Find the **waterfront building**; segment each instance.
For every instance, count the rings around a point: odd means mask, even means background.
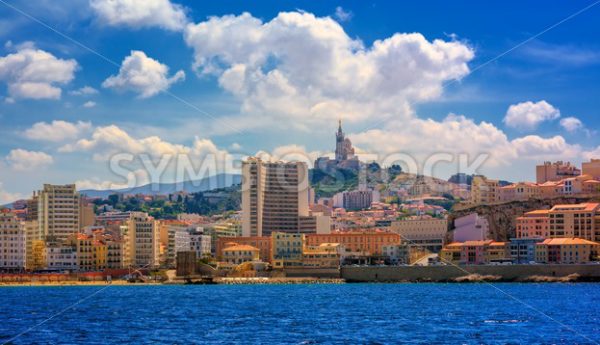
[[[14,213],[3,211],[0,214],[0,270],[17,271],[21,271],[25,269],[26,265],[26,231],[23,222],[20,221]]]
[[[411,251],[411,247],[408,243],[398,244],[386,245],[382,247],[383,256],[387,257],[391,265],[407,264],[411,263],[410,257]]]
[[[104,240],[107,250],[107,255],[106,268],[111,269],[122,269],[128,267],[127,258],[127,249],[125,240],[117,239],[110,235],[105,235]]]
[[[95,239],[93,235],[89,235],[81,233],[78,233],[71,236],[72,240],[70,242],[72,245],[74,242],[76,248],[77,266],[80,271],[99,271],[107,268],[107,256],[108,252],[106,244],[102,241]]]
[[[558,238],[569,237],[575,237],[597,242],[600,241],[600,203],[583,203],[579,204],[561,204],[553,206],[550,210],[537,210],[527,213],[516,219],[517,231],[517,238],[526,237]]]
[[[272,254],[271,262],[274,268],[282,268],[302,266],[302,262],[303,248],[305,240],[304,235],[299,233],[293,234],[294,233],[273,232],[271,235],[271,241],[272,245],[271,256]]]
[[[77,250],[76,246],[73,246],[69,244],[52,244],[45,248],[46,250],[46,265],[48,270],[57,271],[69,271],[73,272],[78,270]]]
[[[461,254],[461,262],[468,265],[487,264],[495,262],[499,262],[510,261],[509,247],[507,242],[498,242],[490,240],[484,241],[467,241],[463,243]]]
[[[340,243],[322,243],[317,246],[308,246],[304,247],[301,256],[302,266],[306,268],[319,268],[323,269],[327,268],[334,269],[338,269],[345,255],[345,248]]]
[[[182,222],[177,221],[171,222],[166,222],[162,221],[160,225],[160,243],[165,247],[164,260],[160,260],[168,267],[175,267],[177,252],[184,251],[189,251],[191,248],[191,239],[189,226]]]
[[[550,210],[536,210],[525,213],[523,216],[516,218],[516,238],[532,238],[536,237],[541,238],[546,238],[550,237],[549,230],[549,214]]]
[[[508,262],[512,261],[510,257],[508,242],[498,242],[491,240],[486,240],[482,241],[478,241],[454,242],[444,247],[440,252],[439,258],[444,262],[454,264],[477,265],[484,264]]]
[[[130,243],[130,252],[131,265],[136,267],[155,268],[159,266],[160,252],[160,230],[157,221],[152,217],[144,213],[139,212],[132,214],[131,218],[128,222],[128,235]]]
[[[520,264],[529,264],[536,261],[536,244],[541,242],[545,239],[541,238],[514,238],[510,240],[509,248],[510,253],[513,263]]]
[[[260,257],[259,255],[260,251],[258,248],[248,245],[243,245],[235,243],[227,243],[225,248],[223,250],[223,261],[230,264],[238,265],[246,262],[259,261]]]
[[[587,203],[583,204],[563,205],[556,205],[549,210],[548,215],[549,219],[548,224],[548,237],[556,238],[557,237],[576,237],[591,240],[600,240],[600,232],[598,228],[600,223],[598,218],[600,210],[600,204],[596,203]]]
[[[488,238],[489,230],[489,224],[486,218],[480,216],[476,213],[470,213],[472,214],[457,218],[454,221],[453,240],[457,242],[474,241],[486,240]]]
[[[58,242],[63,242],[68,239],[71,235],[78,233],[81,227],[81,219],[80,219],[82,203],[80,194],[77,192],[74,184],[62,185],[58,185],[44,184],[43,189],[37,193],[34,192],[34,200],[37,200],[37,208],[36,212],[40,231],[44,235],[45,239]]]
[[[579,238],[550,238],[536,244],[536,262],[540,263],[555,264],[583,264],[597,259],[598,255],[599,243]]]
[[[568,162],[559,161],[555,162],[546,161],[542,164],[536,166],[536,183],[541,184],[550,181],[559,181],[566,178],[573,177],[580,175],[582,171]],[[584,165],[587,163],[583,163]]]
[[[268,236],[275,231],[296,233],[299,229],[299,220],[301,216],[309,216],[308,201],[308,173],[307,164],[300,162],[266,162],[258,158],[252,157],[242,163],[242,232],[244,237],[257,236]]]
[[[471,184],[471,203],[476,205],[483,204],[488,204],[493,203],[499,201],[499,181],[497,180],[488,179],[484,176],[476,175],[478,176],[473,176]]]
[[[307,246],[317,246],[324,243],[338,243],[342,245],[346,251],[346,256],[383,256],[383,246],[397,244],[401,244],[401,237],[397,233],[378,231],[350,231],[348,232],[333,232],[330,234],[307,234],[305,237]]]
[[[259,257],[261,261],[267,262],[271,262],[271,249],[272,251],[271,237],[267,236],[261,237],[255,236],[253,237],[222,237],[217,240],[217,244],[215,254],[217,260],[223,260],[223,251],[225,248],[227,243],[236,243],[242,245],[248,245],[259,249]]]
[[[447,219],[443,218],[435,218],[427,216],[423,216],[419,217],[412,217],[392,222],[390,229],[395,233],[399,234],[403,242],[408,242],[409,244],[422,247],[432,252],[438,252],[443,247],[448,227]]]
[[[197,258],[203,258],[211,256],[212,250],[212,236],[204,233],[203,228],[199,227],[190,230],[189,235],[189,245],[188,251],[190,250],[195,252]]]
[[[41,270],[47,267],[46,254],[46,242],[43,240],[34,240],[31,245],[32,251],[31,249],[30,261],[28,261],[28,265],[27,269],[30,271],[36,271]]]
[[[459,242],[454,242],[445,246],[440,250],[439,254],[439,258],[442,263],[451,264],[457,265],[461,263],[463,243]]]
[[[30,271],[37,270],[43,268],[43,266],[39,266],[46,260],[39,260],[35,264],[34,255],[34,241],[44,242],[44,237],[40,230],[40,228],[37,219],[35,220],[27,220],[23,222],[24,229],[26,234],[26,270]],[[38,253],[38,259],[42,258],[41,257],[40,253]]]

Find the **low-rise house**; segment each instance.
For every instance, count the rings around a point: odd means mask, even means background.
[[[229,243],[223,250],[223,261],[229,264],[239,265],[245,262],[260,261],[260,257],[259,255],[260,251],[258,248],[248,245],[243,245],[235,243]]]
[[[344,254],[344,249],[342,245],[338,243],[323,243],[317,246],[308,246],[304,247],[301,259],[303,267],[312,268],[339,268]]]
[[[541,242],[545,239],[537,237],[539,238],[515,238],[511,239],[509,247],[510,253],[513,263],[520,264],[529,264],[536,261],[536,244]]]

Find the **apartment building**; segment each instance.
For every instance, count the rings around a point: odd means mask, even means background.
[[[535,237],[548,238],[555,238],[574,237],[597,242],[600,241],[600,203],[582,203],[580,204],[561,204],[553,206],[550,210],[537,210],[526,213],[522,216],[516,218],[516,232],[517,238]]]
[[[462,243],[456,242],[450,244],[444,247],[440,252],[440,257],[443,262],[454,264],[476,265],[500,262],[511,261],[509,246],[509,242],[498,242],[490,240],[486,240],[484,241],[467,241]]]
[[[271,252],[272,257],[271,261],[274,268],[281,268],[302,266],[302,256],[305,238],[304,234],[294,233],[273,232],[271,236],[272,249]]]
[[[409,218],[396,221],[393,221],[390,228],[392,232],[399,234],[403,242],[406,242],[414,246],[418,246],[433,252],[439,252],[445,243],[445,240],[448,228],[448,223],[446,218],[435,218],[428,216],[415,216]]]
[[[542,164],[536,166],[536,183],[541,184],[550,181],[559,181],[563,179],[571,177],[575,177],[581,175],[582,171],[573,165],[569,162],[565,162],[561,161],[553,162],[547,161]]]
[[[82,205],[81,197],[76,190],[75,184],[59,185],[44,184],[43,189],[34,194],[33,200],[37,200],[37,209],[36,209],[38,224],[45,239],[58,242],[63,242],[71,236],[79,231],[81,227],[80,217],[82,213],[81,209]]]
[[[549,230],[549,214],[550,210],[535,210],[526,213],[522,216],[516,218],[516,238],[546,238],[550,237]]]
[[[500,188],[498,180],[487,179],[486,177],[480,175],[472,177],[471,188],[471,203],[476,204],[488,204],[493,203],[499,201],[499,188]]]
[[[263,236],[261,237],[255,236],[253,237],[224,237],[218,238],[215,253],[217,260],[223,260],[223,250],[232,243],[243,245],[248,245],[257,248],[259,251],[259,257],[261,261],[267,262],[271,262],[272,255],[271,254],[272,249],[271,238],[270,236]]]
[[[306,163],[296,162],[267,162],[257,158],[250,158],[242,163],[242,232],[244,237],[257,236],[268,236],[275,231],[297,233],[299,228],[299,217],[304,216],[309,216],[308,199],[308,171]]]
[[[349,232],[336,232],[329,234],[309,234],[305,235],[306,243],[307,246],[318,246],[324,243],[338,243],[342,245],[346,251],[345,255],[366,256],[384,256],[383,247],[401,243],[401,237],[397,233],[378,231],[351,231]]]
[[[4,212],[0,212],[0,270],[7,271],[20,271],[25,269],[26,265],[26,231],[24,225],[13,212]]]
[[[579,238],[552,238],[536,244],[536,262],[551,264],[578,264],[587,263],[598,258],[598,252],[599,244],[595,242]]]
[[[128,221],[128,235],[130,255],[131,265],[137,267],[154,268],[159,266],[160,254],[160,230],[157,221],[152,217],[145,213],[138,212],[133,214]]]

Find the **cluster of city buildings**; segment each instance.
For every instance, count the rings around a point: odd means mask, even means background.
[[[548,209],[542,209],[530,211],[515,219],[515,237],[506,242],[499,242],[490,240],[489,227],[487,220],[474,213],[454,220],[453,242],[445,246],[440,253],[440,260],[453,263],[464,264],[517,263],[517,264],[542,263],[581,264],[598,260],[600,245],[600,203],[582,203],[580,204],[558,204]]]
[[[546,162],[536,167],[536,182],[521,182],[503,185],[497,180],[489,179],[483,176],[473,176],[470,188],[470,203],[475,205],[500,203],[520,200],[537,199],[549,199],[562,196],[583,195],[600,195],[600,159],[592,159],[588,162],[583,162],[581,170],[568,162]]]

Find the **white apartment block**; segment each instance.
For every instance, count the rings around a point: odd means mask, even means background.
[[[12,213],[4,212],[0,214],[0,270],[22,270],[25,268],[26,258],[26,234],[24,224]]]

